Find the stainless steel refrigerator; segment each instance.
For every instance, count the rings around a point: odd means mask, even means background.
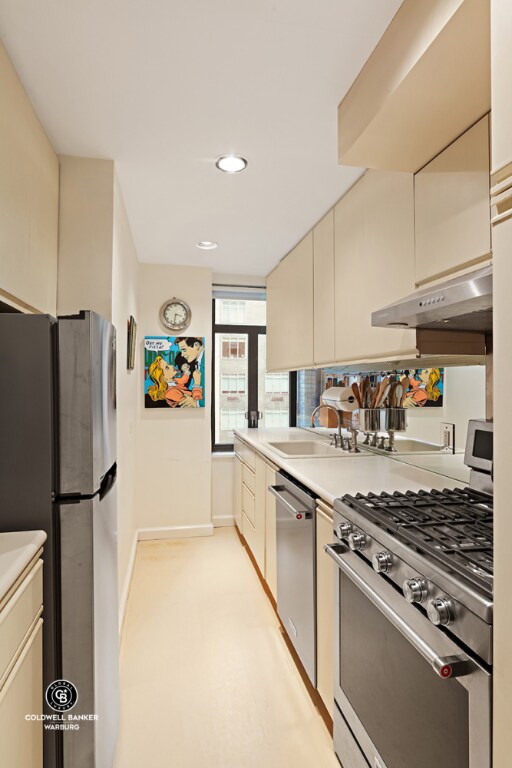
[[[43,676],[45,688],[57,679],[72,681],[78,691],[78,701],[69,714],[97,715],[97,720],[81,721],[79,730],[44,732],[44,768],[112,768],[117,737],[118,715],[118,620],[117,565],[115,328],[91,310],[56,319],[46,315],[0,314],[0,531],[42,529],[49,535],[44,550]],[[45,704],[46,713],[56,714]]]

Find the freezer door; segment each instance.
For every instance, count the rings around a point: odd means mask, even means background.
[[[97,492],[103,478],[116,459],[116,347],[115,328],[108,321],[91,311],[82,311],[79,315],[59,318],[58,327],[59,350],[58,354],[59,376],[59,495],[91,495]]]
[[[81,721],[79,730],[63,731],[64,768],[113,768],[117,737],[119,710],[119,644],[117,576],[116,497],[115,483],[103,498],[98,495],[92,499],[60,505],[62,670],[63,679],[72,682],[78,689],[78,701],[70,714],[97,715],[97,721]]]

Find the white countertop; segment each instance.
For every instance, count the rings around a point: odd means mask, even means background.
[[[464,453],[448,454],[431,454],[420,455],[395,455],[391,457],[392,459],[432,472],[454,479],[465,485],[469,485],[470,474],[470,470],[464,463]]]
[[[0,602],[2,600],[45,542],[47,537],[45,531],[26,531],[22,532],[12,532],[0,533]]]
[[[317,457],[311,458],[283,458],[268,445],[268,441],[304,440],[307,434],[307,439],[325,440],[319,435],[299,428],[277,429],[252,429],[235,430],[236,434],[249,445],[317,494],[319,498],[332,505],[335,499],[347,494],[375,492],[414,491],[460,487],[468,483],[461,467],[462,454],[448,455],[380,456],[365,451],[355,455],[340,450],[340,455],[332,458]]]

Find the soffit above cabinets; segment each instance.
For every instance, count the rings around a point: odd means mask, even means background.
[[[416,172],[474,123],[490,110],[490,13],[489,0],[405,0],[356,80],[338,108],[339,162],[345,165],[365,166],[371,168]]]

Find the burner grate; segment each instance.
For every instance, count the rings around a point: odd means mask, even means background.
[[[361,512],[379,526],[397,535],[399,539],[420,553],[435,560],[488,594],[492,594],[493,572],[493,520],[492,499],[485,494],[466,488],[399,493],[359,494],[342,498],[345,503]]]

